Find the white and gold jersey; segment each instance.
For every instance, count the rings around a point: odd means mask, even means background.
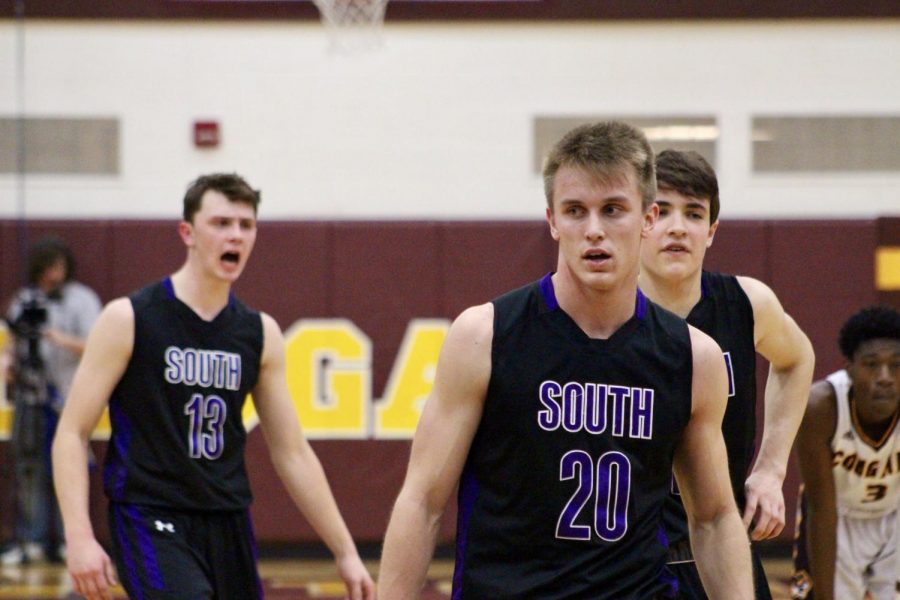
[[[850,397],[851,381],[846,371],[840,370],[826,377],[835,390],[837,409],[837,419],[835,431],[831,441],[833,471],[837,498],[837,510],[840,515],[856,518],[876,518],[897,510],[900,505],[900,429],[897,425],[897,415],[880,440],[873,440],[864,433]]]

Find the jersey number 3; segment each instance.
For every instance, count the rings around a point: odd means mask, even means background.
[[[593,530],[599,538],[609,542],[617,541],[625,535],[628,527],[627,514],[630,492],[630,463],[625,455],[619,452],[606,452],[597,461],[595,470],[593,459],[589,454],[581,450],[571,450],[563,456],[560,463],[560,480],[577,479],[577,488],[563,509],[559,517],[556,532],[556,538],[590,541]],[[592,499],[594,504],[593,517],[593,526],[575,524],[579,516]]]
[[[219,459],[224,450],[224,443],[223,430],[227,415],[227,405],[223,399],[215,395],[205,396],[201,394],[194,394],[189,402],[185,404],[184,412],[189,418],[189,434],[188,439],[189,455],[193,458],[198,459],[203,458],[211,460]]]

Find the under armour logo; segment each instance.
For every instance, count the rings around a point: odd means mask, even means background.
[[[155,526],[158,531],[167,531],[171,533],[175,533],[174,523],[166,523],[159,520],[155,520]]]

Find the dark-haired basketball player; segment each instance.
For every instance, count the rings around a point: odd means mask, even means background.
[[[641,247],[640,287],[648,297],[712,337],[723,350],[729,374],[729,396],[722,427],[728,454],[732,489],[747,527],[753,526],[751,537],[756,541],[777,536],[785,525],[785,511],[782,487],[792,444],[803,413],[814,367],[814,355],[810,342],[791,317],[786,314],[773,290],[755,278],[703,271],[703,260],[719,225],[719,191],[715,171],[698,153],[665,150],[656,157],[659,220]],[[688,522],[677,487],[672,492],[664,514],[670,545],[670,566],[678,578],[682,598],[706,598],[689,545]],[[769,360],[770,369],[765,392],[765,419],[761,446],[751,472],[756,432],[756,353]],[[756,599],[772,598],[758,553],[753,552]]]
[[[92,332],[61,418],[53,450],[55,484],[62,511],[68,548],[68,566],[77,592],[91,599],[109,597],[117,576],[110,560],[93,535],[88,509],[87,443],[105,407],[109,406],[112,430],[104,471],[104,487],[109,500],[109,520],[119,578],[132,599],[207,598],[243,600],[262,597],[256,566],[256,549],[248,511],[251,495],[244,464],[245,432],[240,413],[247,394],[251,392],[276,469],[295,502],[336,557],[338,570],[352,599],[374,598],[374,586],[340,515],[320,463],[303,436],[286,386],[284,344],[280,329],[270,316],[251,310],[233,296],[231,289],[249,259],[256,237],[258,193],[237,175],[218,174],[200,177],[187,190],[179,233],[188,251],[184,265],[171,276],[107,305]]]
[[[441,352],[434,386],[415,435],[408,472],[387,529],[379,586],[379,597],[388,600],[415,598],[421,591],[444,506],[459,483],[454,599],[542,598],[643,599],[674,597],[660,515],[670,487],[670,469],[674,466],[691,516],[692,534],[704,579],[715,599],[752,599],[749,545],[729,487],[721,423],[727,392],[727,377],[721,352],[710,338],[647,300],[637,289],[639,246],[656,219],[653,154],[642,132],[614,121],[576,128],[555,145],[544,172],[549,228],[559,247],[557,271],[491,302],[465,310],[452,325]]]
[[[795,554],[795,573],[791,587],[792,597],[797,600],[840,600],[866,597],[872,600],[893,600],[900,595],[900,525],[897,518],[900,494],[900,311],[886,307],[871,307],[856,313],[843,326],[839,336],[839,346],[847,362],[845,369],[831,374],[813,385],[797,444],[803,482]]]

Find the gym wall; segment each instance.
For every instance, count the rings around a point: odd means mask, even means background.
[[[326,470],[351,530],[360,541],[379,542],[404,474],[414,422],[399,420],[406,430],[387,427],[381,408],[389,400],[406,404],[413,411],[426,394],[430,371],[420,361],[437,357],[435,340],[424,335],[410,348],[411,324],[447,325],[462,309],[534,280],[555,267],[556,248],[543,221],[341,221],[325,222],[278,221],[261,223],[256,250],[235,291],[244,301],[273,315],[287,332],[289,374],[301,387],[292,388],[295,404],[310,420],[301,419]],[[897,303],[896,292],[876,289],[875,254],[879,248],[900,246],[900,218],[864,220],[740,220],[723,222],[708,256],[709,268],[758,277],[772,286],[789,312],[810,337],[817,352],[816,378],[842,367],[835,337],[842,322],[860,307],[877,302]],[[21,263],[8,261],[24,242],[52,232],[71,243],[78,258],[78,276],[108,301],[178,269],[184,257],[174,221],[0,220],[0,246],[4,267],[0,273],[0,297],[9,297],[22,280]],[[289,500],[271,466],[259,428],[250,433],[248,464],[255,496],[253,511],[258,536],[263,543],[312,543],[316,537]],[[105,504],[96,471],[93,476],[92,506],[95,525],[105,535]],[[346,429],[348,412],[327,417],[323,411],[303,412],[330,404],[361,415],[361,427]],[[793,466],[785,486],[790,524],[793,520],[797,472]],[[3,529],[11,528],[9,498],[0,500]],[[445,517],[442,540],[453,539],[453,510]],[[761,392],[768,366],[760,363],[758,371]],[[303,331],[319,326],[319,337],[302,337]],[[106,443],[100,438],[93,445],[101,457]],[[0,443],[0,463],[4,462],[7,442]],[[780,539],[791,539],[791,524]],[[331,351],[329,362],[320,359]]]

